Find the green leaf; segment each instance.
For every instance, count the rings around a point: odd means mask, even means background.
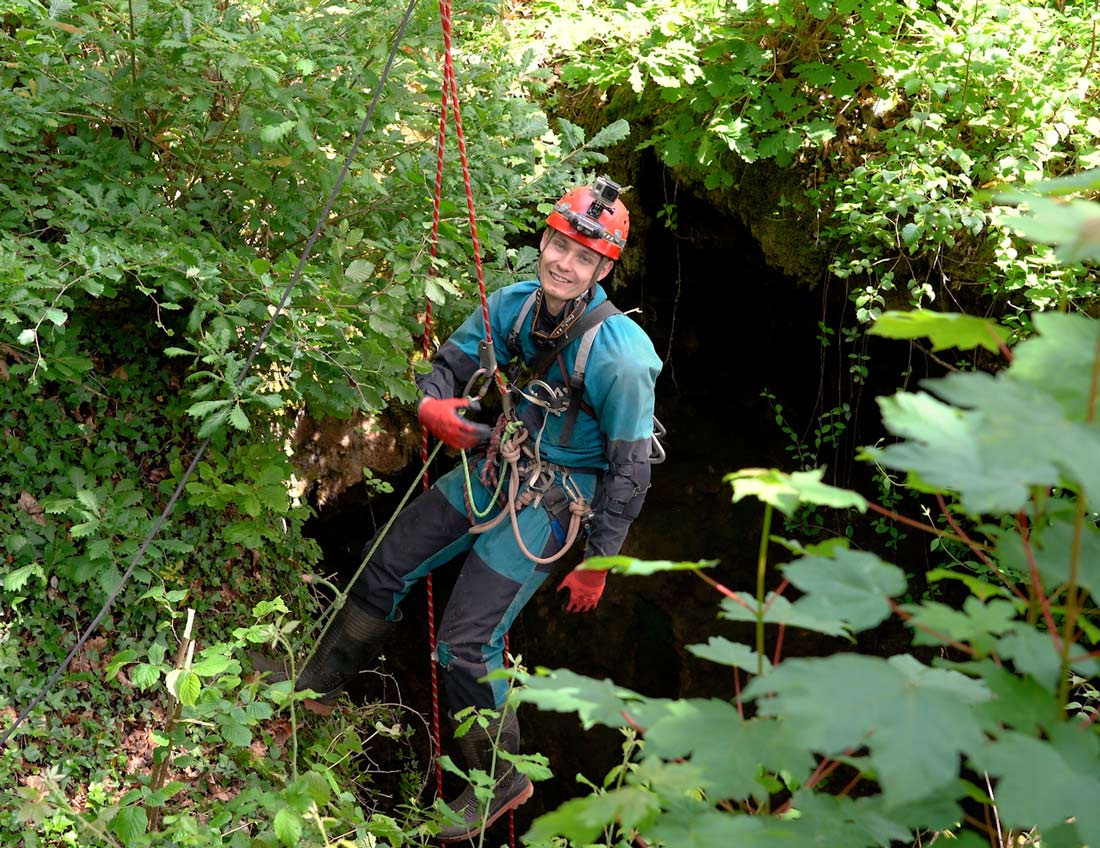
[[[752,796],[762,799],[766,794],[758,778],[760,767],[772,773],[785,773],[799,783],[808,778],[815,765],[811,751],[792,743],[784,722],[759,719],[743,720],[734,704],[714,699],[684,699],[664,704],[662,713],[645,728],[646,758],[656,757],[663,761],[674,761],[655,771],[646,770],[639,778],[649,780],[656,789],[664,782],[669,784],[663,795],[676,794],[675,786],[702,789],[708,797],[746,799]]]
[[[998,636],[1014,629],[1016,612],[1014,605],[1006,600],[996,599],[987,604],[973,597],[967,597],[961,611],[937,601],[925,601],[918,605],[905,605],[901,608],[909,614],[908,625],[914,629],[914,645],[942,645],[956,642],[969,644],[981,656],[986,656],[995,650]]]
[[[1051,312],[1032,315],[1032,321],[1037,334],[1018,344],[1013,351],[1014,358],[1008,372],[1013,379],[1024,381],[1039,388],[1047,395],[1054,397],[1068,419],[1080,422],[1089,418],[1093,370],[1095,366],[1100,338],[1100,323],[1084,314]]]
[[[512,695],[519,701],[536,704],[542,709],[560,712],[576,712],[579,716],[585,729],[601,723],[611,727],[625,727],[629,723],[623,718],[622,711],[647,700],[644,696],[606,680],[598,681],[575,673],[567,669],[557,669],[535,676],[523,675],[517,672],[513,673],[524,685],[514,690]]]
[[[252,734],[248,727],[228,717],[219,720],[219,727],[222,735],[226,741],[235,746],[244,748],[249,746],[252,741]]]
[[[957,778],[960,754],[972,753],[984,744],[983,730],[974,715],[973,706],[989,699],[988,688],[953,671],[927,668],[906,654],[888,659],[840,653],[824,659],[790,659],[775,667],[769,675],[752,680],[744,691],[745,698],[755,698],[760,715],[781,715],[793,742],[829,756],[866,745],[870,750],[869,760],[878,773],[887,805],[903,804],[933,796]]]
[[[115,678],[122,667],[136,660],[139,655],[137,651],[132,649],[125,649],[115,654],[105,668],[105,675],[108,680]]]
[[[191,405],[187,410],[187,414],[196,418],[205,417],[215,411],[224,409],[233,402],[225,398],[221,400],[201,401]]]
[[[790,516],[803,504],[813,504],[840,509],[854,508],[864,513],[867,508],[866,500],[856,492],[830,486],[821,482],[825,469],[788,473],[773,469],[747,468],[728,474],[723,479],[733,487],[733,499],[735,503],[748,496],[753,496]]]
[[[627,832],[633,829],[645,830],[660,812],[660,800],[656,795],[641,788],[631,786],[612,790],[602,795],[594,795],[567,801],[556,810],[537,818],[523,839],[525,843],[549,842],[554,836],[562,835],[580,845],[590,844],[606,825],[618,824]]]
[[[296,126],[298,122],[294,120],[288,120],[275,124],[266,125],[260,128],[259,133],[261,140],[267,143],[276,143],[284,137]]]
[[[553,777],[553,773],[549,767],[549,759],[543,754],[513,754],[503,750],[498,750],[497,756],[514,765],[518,771],[535,781],[544,781]]]
[[[361,284],[367,281],[375,271],[375,263],[361,259],[356,259],[350,263],[345,272],[347,279],[356,284]]]
[[[165,675],[165,684],[171,694],[186,706],[193,706],[197,701],[201,688],[201,683],[197,675],[187,669],[173,669]]]
[[[920,309],[906,312],[888,311],[882,314],[868,331],[872,335],[896,339],[928,338],[932,343],[932,351],[954,348],[965,351],[980,347],[996,353],[1009,338],[1009,331],[991,319],[954,313],[943,313]]]
[[[739,643],[735,643],[723,637],[710,636],[706,644],[687,645],[687,650],[699,657],[719,663],[741,669],[751,674],[756,674],[758,669],[758,654],[746,645]],[[763,665],[765,672],[771,668],[770,661],[764,656]]]
[[[921,489],[958,491],[963,506],[972,514],[1016,512],[1029,501],[1032,488],[1080,484],[1093,501],[1100,503],[1100,431],[1067,420],[1051,397],[1040,389],[1005,376],[970,372],[927,381],[924,385],[951,403],[946,403],[923,393],[901,393],[878,400],[887,430],[906,440],[882,449],[866,448],[863,453],[892,468],[916,473],[914,485]]]
[[[1095,733],[1070,725],[1061,725],[1052,729],[1050,741],[1043,741],[1011,731],[990,744],[974,758],[978,766],[999,777],[996,786],[996,798],[999,818],[1003,826],[1025,829],[1036,827],[1042,832],[1071,820],[1083,844],[1100,845],[1100,806],[1095,802],[1100,796],[1100,779],[1095,766],[1100,757],[1100,747]]]
[[[277,812],[274,819],[274,827],[275,835],[286,848],[295,848],[301,839],[303,828],[301,816],[286,807],[282,807]]]
[[[997,214],[996,219],[1002,226],[1014,230],[1028,240],[1057,246],[1055,254],[1061,262],[1069,264],[1100,259],[1100,204],[1081,199],[1063,200],[1047,198],[1022,192],[1001,195],[1002,202],[1024,203],[1028,209],[1024,215]]]
[[[769,593],[764,600],[763,622],[767,624],[783,625],[822,633],[826,635],[844,638],[849,636],[849,629],[845,620],[833,614],[821,616],[819,612],[809,609],[804,612],[797,606],[784,597]],[[730,598],[723,598],[721,604],[723,617],[734,621],[757,622],[759,605],[754,597],[747,593],[739,594],[744,604],[740,603]]]
[[[1004,567],[1021,574],[1028,574],[1032,560],[1038,570],[1043,586],[1050,590],[1069,583],[1072,575],[1078,587],[1085,589],[1100,602],[1100,532],[1090,521],[1077,522],[1073,517],[1055,517],[1045,526],[1032,527],[1026,546],[1020,532],[1013,530],[1003,531],[997,545],[997,557]]]
[[[160,675],[160,671],[156,666],[145,663],[138,663],[130,673],[129,676],[132,683],[141,690],[146,690],[155,684],[158,680]]]
[[[44,580],[44,574],[41,565],[37,563],[33,563],[15,569],[4,575],[0,582],[5,590],[11,592],[16,592],[23,589],[32,575]]]
[[[578,148],[584,144],[585,137],[585,133],[583,129],[564,118],[558,118],[557,121],[558,128],[563,140],[568,148]]]
[[[817,619],[834,618],[843,622],[849,631],[858,632],[876,627],[891,614],[890,598],[901,595],[908,586],[904,572],[895,566],[886,563],[871,553],[840,548],[830,557],[807,556],[783,567],[784,576],[806,595],[793,605],[798,614]]]
[[[232,661],[226,656],[219,654],[215,654],[206,656],[192,664],[191,671],[200,677],[212,677],[220,674],[230,667]]]
[[[250,423],[246,414],[240,404],[235,404],[229,414],[228,419],[229,424],[239,431],[247,431],[250,427]]]
[[[625,140],[630,135],[630,126],[628,121],[624,119],[619,119],[602,128],[593,136],[589,142],[589,146],[595,148],[599,148],[611,146]]]
[[[125,845],[135,843],[146,833],[148,825],[148,818],[144,807],[136,806],[123,807],[110,821],[109,828]]]

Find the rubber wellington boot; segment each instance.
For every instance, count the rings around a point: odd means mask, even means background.
[[[496,756],[494,769],[494,745],[501,750],[516,755],[520,749],[520,728],[514,710],[507,710],[503,717],[491,720],[485,729],[475,722],[464,736],[457,740],[468,768],[481,770],[495,777],[494,794],[487,807],[477,799],[473,786],[469,785],[448,807],[462,819],[462,824],[446,824],[437,837],[444,843],[459,842],[476,836],[491,825],[502,815],[526,802],[533,795],[533,787],[529,778],[500,756]]]
[[[396,626],[397,621],[387,621],[369,615],[357,604],[349,599],[337,613],[306,666],[299,675],[294,688],[299,691],[309,689],[320,693],[315,700],[325,705],[335,703],[346,687],[362,669],[374,661]],[[270,683],[285,681],[289,676],[284,667],[275,668],[270,663],[254,662],[257,671],[271,671],[266,679]]]

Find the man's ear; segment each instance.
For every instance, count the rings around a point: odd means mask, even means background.
[[[601,258],[601,266],[597,273],[596,280],[601,281],[606,278],[612,269],[614,264],[614,261],[607,258]]]
[[[540,251],[544,250],[551,236],[551,229],[548,227],[544,229],[540,242]]]

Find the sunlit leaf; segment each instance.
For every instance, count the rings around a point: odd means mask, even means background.
[[[867,508],[866,500],[858,493],[830,486],[821,482],[825,469],[788,473],[773,469],[747,468],[726,475],[723,479],[730,484],[733,490],[732,501],[737,502],[746,497],[751,496],[771,505],[790,517],[802,504],[813,504],[841,509],[854,508],[864,513]]]
[[[888,311],[880,315],[868,332],[873,335],[896,339],[928,338],[934,351],[950,348],[965,350],[981,347],[994,352],[998,351],[1001,343],[1007,342],[1010,335],[1008,330],[992,319],[955,313],[945,313],[919,309],[910,311]]]
[[[562,835],[580,845],[590,844],[608,824],[617,824],[626,829],[646,827],[660,811],[660,800],[658,796],[639,787],[630,786],[612,790],[607,793],[569,800],[553,811],[538,818],[524,837],[524,843],[548,842],[553,836]]]

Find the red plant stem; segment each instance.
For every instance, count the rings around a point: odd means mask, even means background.
[[[986,325],[985,330],[992,336],[998,347],[1003,357],[1010,363],[1014,360],[1014,355],[1001,338],[994,332],[990,326]]]
[[[1044,620],[1051,636],[1056,651],[1060,656],[1064,656],[1062,642],[1052,615],[1049,599],[1043,589],[1030,540],[1028,518],[1021,510],[1017,515],[1017,519],[1025,554],[1027,559],[1032,589],[1039,601]]]
[[[783,579],[779,586],[775,589],[771,598],[764,607],[763,613],[766,615],[778,597],[780,597],[787,587],[790,585],[789,580]]]
[[[990,561],[983,550],[975,543],[968,536],[963,529],[959,526],[950,513],[941,493],[936,493],[937,502],[945,519],[954,531],[985,565],[990,565]]]
[[[731,590],[707,575],[701,569],[693,569],[694,573],[702,580],[710,585],[724,595],[730,598],[755,615],[757,610],[748,603],[735,592]]]
[[[848,795],[863,778],[862,773],[857,773],[847,785],[838,793],[838,797],[844,797]]]
[[[781,623],[778,628],[778,632],[772,662],[773,666],[778,665],[781,659],[785,629],[785,624]]]
[[[892,510],[887,509],[871,501],[867,501],[868,508],[892,520],[926,532],[941,538],[949,539],[968,544],[966,539],[961,538],[950,532],[942,530],[899,514]],[[987,550],[989,547],[972,541],[970,545]]]
[[[645,729],[623,709],[620,713],[629,726],[633,728],[640,736],[644,737],[645,733]]]
[[[986,546],[974,542],[956,522],[949,512],[946,504],[941,494],[937,493],[936,497],[942,513],[949,524],[962,541],[974,552],[977,557],[1001,579],[1002,583],[1022,601],[1027,602],[1027,598],[1018,588],[1000,569],[995,562],[985,554]]]

